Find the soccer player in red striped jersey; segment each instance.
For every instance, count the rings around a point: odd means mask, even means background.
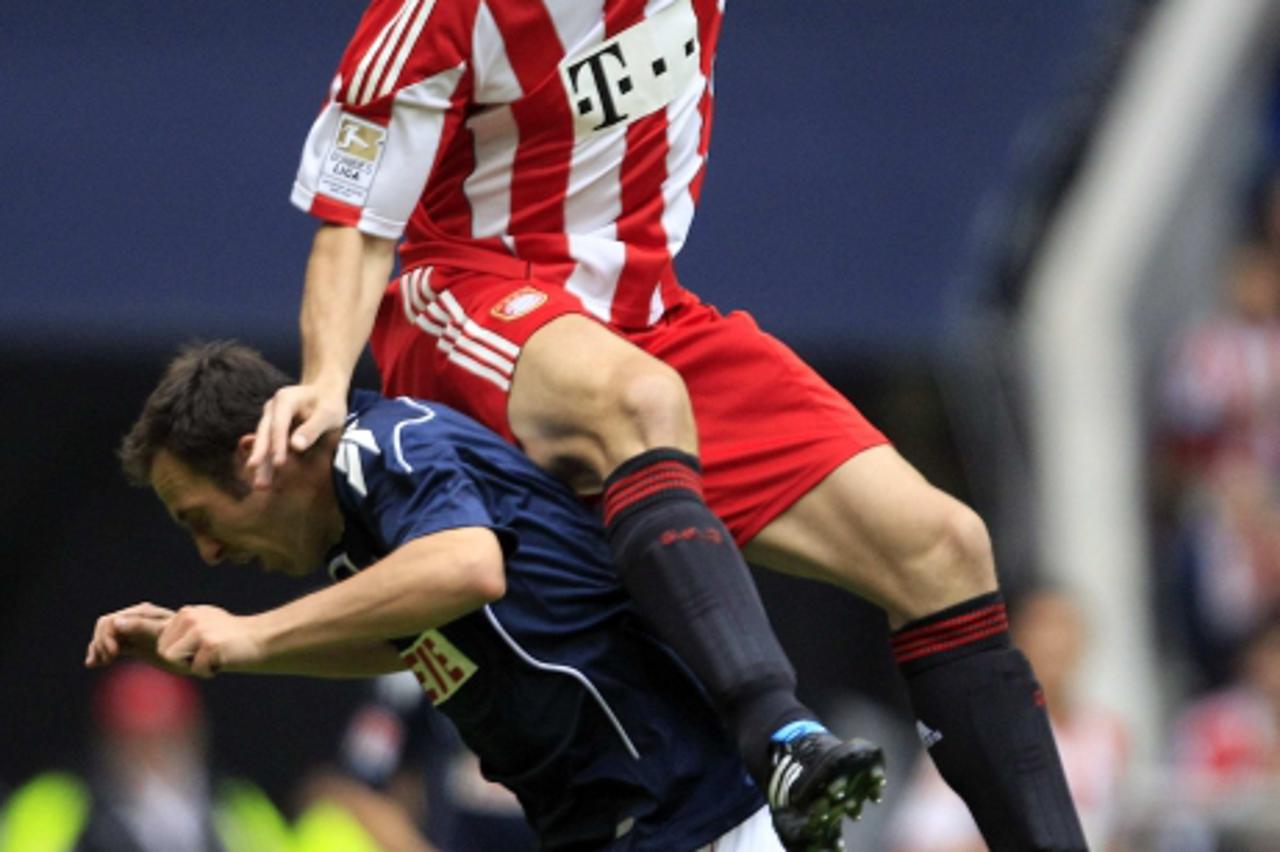
[[[794,675],[773,637],[738,548],[759,564],[832,582],[884,607],[895,630],[893,646],[936,764],[968,805],[992,848],[1082,850],[1084,844],[1033,674],[1009,639],[986,527],[971,510],[926,482],[845,399],[743,313],[722,315],[682,287],[673,268],[697,199],[710,138],[713,62],[724,4],[717,0],[373,0],[355,32],[306,143],[291,200],[322,221],[308,262],[302,310],[303,378],[267,404],[250,464],[263,488],[289,448],[303,449],[342,420],[352,370],[368,340],[388,393],[431,397],[467,410],[583,492],[600,491],[606,527],[624,583],[643,613],[702,678],[782,821],[828,811],[810,785],[840,746],[794,698]],[[387,287],[399,245],[400,273]]]

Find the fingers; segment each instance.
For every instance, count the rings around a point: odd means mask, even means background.
[[[217,674],[221,664],[221,656],[218,650],[212,646],[204,645],[197,650],[190,662],[190,673],[196,676],[207,679]]]
[[[162,628],[157,638],[156,653],[160,660],[167,664],[184,671],[188,669],[190,662],[194,657],[199,643],[199,638],[190,620],[182,618],[180,614]]]
[[[144,602],[116,612],[116,616],[163,621],[173,617],[175,611],[148,602]]]
[[[290,450],[300,453],[309,449],[325,432],[341,426],[346,415],[345,390],[324,390],[314,385],[296,385],[282,388],[265,404],[254,435],[254,445],[245,463],[253,473],[253,486],[261,490],[270,487],[275,470],[285,463]],[[293,425],[298,420],[302,421],[295,429]]]
[[[85,667],[95,668],[107,665],[119,655],[119,645],[115,637],[116,629],[114,622],[114,613],[99,618],[95,624],[93,635],[86,650]]]
[[[317,408],[307,419],[294,430],[289,445],[292,450],[299,453],[304,452],[312,446],[320,435],[332,427],[329,422],[332,418],[332,413],[322,408]]]
[[[87,647],[84,663],[88,668],[99,668],[110,664],[122,656],[134,656],[154,663],[154,648],[158,636],[174,615],[173,610],[150,603],[144,602],[102,616],[96,621],[93,635]]]
[[[202,605],[182,608],[160,631],[156,644],[156,654],[160,664],[180,673],[206,678],[216,676],[227,661],[227,653],[234,655],[238,618],[217,607]]]
[[[347,413],[345,390],[323,390],[313,386],[297,386],[283,390],[276,395],[280,404],[273,413],[278,437],[285,435],[295,420],[303,420],[293,431],[287,448],[299,453],[306,452],[324,433],[342,426]],[[277,463],[283,463],[285,456],[285,446],[283,442],[278,446],[272,445],[277,454]]]
[[[272,467],[282,466],[286,461],[289,447],[289,434],[295,415],[299,413],[300,404],[296,392],[299,388],[284,388],[277,393],[272,402],[269,412],[263,413],[270,418],[269,448],[271,453]]]
[[[273,470],[271,447],[272,413],[274,406],[274,398],[266,403],[256,429],[254,446],[245,464],[254,474],[253,484],[255,488],[264,489],[270,486]]]
[[[153,647],[170,619],[166,617],[155,617],[120,615],[115,619],[118,641],[122,651],[138,650]]]

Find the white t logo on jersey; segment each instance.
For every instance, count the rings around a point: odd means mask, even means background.
[[[625,125],[665,107],[684,91],[700,70],[696,18],[689,0],[678,0],[666,8],[599,44],[563,60],[559,67],[571,111],[574,117],[575,135],[579,138],[619,125]]]

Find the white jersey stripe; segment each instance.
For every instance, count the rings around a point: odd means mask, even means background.
[[[567,56],[578,52],[585,46],[598,43],[604,40],[605,15],[604,10],[604,0],[575,0],[567,3],[547,3],[546,9],[559,38],[562,49]]]
[[[418,0],[407,0],[398,12],[383,28],[365,53],[350,80],[346,98],[347,102],[354,105],[360,103],[358,99],[360,89],[363,85],[370,65],[381,50],[387,39],[390,32],[403,19],[409,8]]]
[[[420,311],[425,311],[430,302],[422,296],[422,290],[429,289],[429,284],[432,267],[421,267],[411,272],[406,286],[402,285],[405,292],[411,300],[414,308]]]
[[[452,339],[456,348],[469,354],[479,360],[487,363],[509,378],[514,371],[514,363],[485,348],[472,339],[461,334],[456,329],[446,329],[446,335],[453,331]]]
[[[510,389],[510,381],[499,373],[476,362],[472,359],[455,350],[448,350],[447,359],[467,371],[492,382],[505,392]],[[441,349],[447,349],[443,345]]]
[[[454,321],[437,303],[433,302],[427,306],[426,313],[435,321],[446,327],[452,326]]]
[[[400,42],[401,38],[413,12],[422,0],[408,0],[398,14],[389,38],[381,45],[376,62],[364,81],[363,90],[358,101],[360,105],[366,104],[372,100],[378,81],[382,79],[384,71],[392,53]]]
[[[417,327],[431,335],[438,337],[443,334],[443,327],[431,322],[411,305],[412,296],[410,294],[410,288],[402,286],[402,299],[405,316],[408,321]]]
[[[432,323],[421,314],[413,311],[409,304],[409,298],[405,295],[404,302],[406,317],[413,325],[426,333],[439,339],[438,347],[448,360],[461,368],[493,383],[505,392],[510,389],[510,380],[500,372],[481,364],[474,359],[458,351],[448,336],[449,329]]]
[[[512,342],[481,326],[468,318],[462,327],[468,335],[493,349],[506,355],[511,359],[517,357],[520,351],[520,347]]]
[[[566,281],[564,287],[566,291],[578,298],[589,312],[606,322],[611,319],[610,309],[620,276],[625,266],[626,246],[615,239],[616,227],[611,223],[597,234],[587,236],[569,235],[569,253],[576,262],[574,270]]]
[[[401,277],[402,300],[406,318],[417,327],[439,339],[439,347],[448,359],[471,371],[497,382],[506,389],[515,366],[514,360],[519,354],[519,347],[496,334],[481,327],[468,317],[452,295],[447,292],[438,294],[429,289],[430,273],[429,268],[420,268]]]
[[[520,350],[519,346],[491,331],[480,326],[468,318],[454,296],[447,291],[439,294],[441,302],[458,321],[467,334],[498,351],[512,358],[516,357]]]
[[[666,160],[667,174],[662,187],[664,209],[661,220],[668,240],[668,251],[674,257],[681,249],[690,229],[694,212],[694,202],[689,188],[704,162],[697,150],[702,131],[703,119],[699,108],[702,97],[701,91],[696,89],[687,92],[668,108],[669,120],[667,131],[668,153]]]
[[[451,345],[466,351],[479,358],[488,362],[508,375],[514,371],[514,362],[491,350],[484,347],[482,343],[468,336],[465,332],[465,324],[459,325],[451,319],[444,320],[444,340]],[[437,311],[432,311],[433,318]],[[431,308],[438,308],[435,304]]]
[[[508,105],[521,97],[522,91],[507,54],[505,40],[486,2],[481,2],[478,8],[472,32],[472,60],[474,75],[474,98],[478,103]]]
[[[417,41],[427,20],[435,5],[435,0],[426,0],[419,10],[407,37],[403,41],[392,66],[383,79],[383,83],[378,91],[378,96],[382,97],[390,93],[398,80],[410,53]]]
[[[510,106],[502,105],[480,113],[468,120],[468,127],[473,132],[475,168],[463,183],[463,190],[470,205],[472,217],[472,235],[477,238],[497,237],[506,234],[510,220],[512,178],[519,136]]]

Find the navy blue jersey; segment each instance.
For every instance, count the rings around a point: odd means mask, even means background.
[[[764,803],[691,673],[639,621],[619,583],[599,522],[567,488],[540,470],[518,450],[471,419],[443,405],[357,392],[334,460],[334,480],[347,527],[329,568],[338,581],[417,537],[464,526],[493,529],[506,551],[506,596],[441,628],[396,643],[430,699],[455,725],[464,742],[479,756],[485,776],[512,789],[546,849],[688,850],[709,842],[745,819]]]

